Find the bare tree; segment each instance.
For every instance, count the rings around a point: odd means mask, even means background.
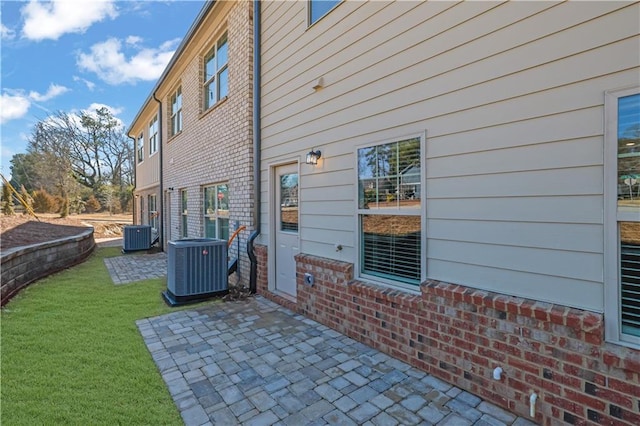
[[[132,180],[133,154],[132,142],[126,137],[122,123],[112,115],[108,109],[103,107],[93,112],[84,111],[79,115],[60,112],[39,122],[35,125],[29,142],[27,158],[21,158],[15,163],[26,164],[35,164],[36,176],[29,176],[30,180],[34,180],[36,185],[62,197],[65,201],[62,205],[69,206],[69,197],[76,197],[80,187],[88,188],[96,197],[101,198],[108,192],[110,201],[114,194],[120,198],[127,197]]]

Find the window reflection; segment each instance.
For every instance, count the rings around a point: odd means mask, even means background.
[[[282,231],[287,231],[298,232],[298,173],[293,174],[288,174],[280,176],[280,227]]]
[[[640,94],[623,97],[618,100],[618,205],[621,207],[634,207],[640,209]]]

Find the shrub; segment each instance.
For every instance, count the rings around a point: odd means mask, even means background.
[[[94,213],[100,211],[102,207],[100,203],[97,198],[93,195],[92,195],[86,200],[85,205],[86,210],[90,213]]]
[[[55,198],[44,189],[40,189],[33,192],[33,208],[36,213],[47,213],[55,211],[57,206]]]
[[[5,184],[2,187],[2,212],[4,215],[11,216],[15,214],[13,206],[13,197],[9,186]]]

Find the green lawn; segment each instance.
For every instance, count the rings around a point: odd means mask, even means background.
[[[182,424],[180,416],[135,325],[135,320],[170,312],[159,295],[165,286],[165,279],[156,279],[120,286],[114,286],[103,263],[104,258],[119,255],[120,248],[103,248],[97,250],[85,263],[42,280],[25,289],[3,309],[1,316],[0,423],[4,425],[116,425],[151,424],[155,425]]]

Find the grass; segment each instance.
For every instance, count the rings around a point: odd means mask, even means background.
[[[100,248],[85,263],[42,280],[25,289],[4,308],[1,315],[1,349],[0,376],[1,424],[14,425],[60,424],[71,425],[128,424],[179,425],[183,422],[135,325],[135,320],[171,312],[159,296],[166,284],[164,279],[154,279],[121,286],[114,286],[104,265],[103,258],[119,255],[120,248]]]

